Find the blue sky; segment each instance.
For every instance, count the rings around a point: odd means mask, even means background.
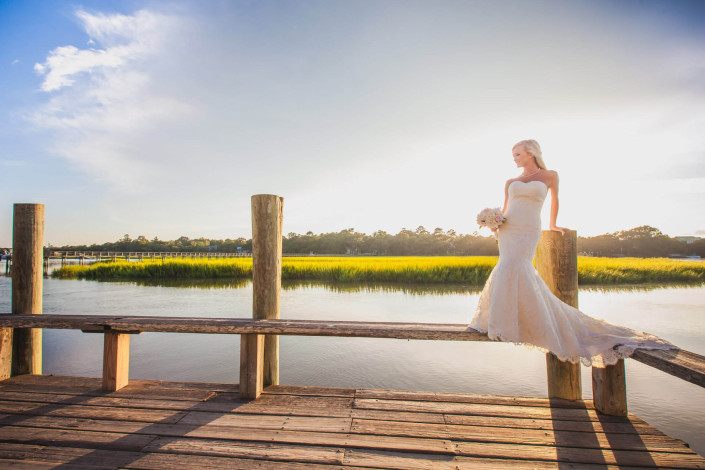
[[[46,204],[45,242],[53,245],[115,241],[126,233],[171,240],[180,236],[220,238],[250,236],[250,195],[275,193],[285,197],[284,232],[329,232],[351,227],[364,232],[440,227],[466,233],[476,231],[475,216],[482,207],[502,205],[503,181],[518,174],[510,156],[513,142],[533,137],[543,145],[545,163],[561,175],[559,224],[590,236],[650,224],[671,235],[705,235],[705,27],[705,1],[575,1],[218,1],[206,2],[108,1],[74,2],[26,0],[0,2],[0,246],[11,246],[12,203],[37,202]]]

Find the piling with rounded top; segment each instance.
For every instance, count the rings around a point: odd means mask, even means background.
[[[13,233],[12,303],[12,314],[42,314],[44,208],[44,204],[14,204]],[[17,328],[13,333],[12,375],[31,374],[42,374],[42,329]]]
[[[543,231],[536,252],[536,268],[546,284],[555,295],[564,302],[576,308],[578,304],[577,240],[577,232],[573,230],[566,230],[564,234],[554,231]],[[552,353],[546,353],[548,393],[549,398],[560,398],[572,400],[582,399],[582,391],[580,369],[580,365],[561,361]]]

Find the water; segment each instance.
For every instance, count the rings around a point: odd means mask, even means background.
[[[546,396],[545,358],[541,353],[510,344],[479,342],[443,342],[379,339],[282,336],[280,340],[280,383],[294,385],[398,389],[528,396]],[[188,288],[175,282],[171,285],[146,285],[45,279],[44,284],[44,313],[74,314],[193,316],[212,317],[251,317],[252,283],[192,283]],[[284,286],[281,298],[281,318],[348,320],[467,323],[477,304],[479,292],[461,286],[429,289],[404,286],[377,287],[373,286],[336,287],[331,285],[297,284]],[[580,290],[580,309],[604,320],[656,334],[685,349],[705,355],[705,286],[627,290]],[[145,333],[131,337],[130,378],[237,383],[238,379],[239,335]],[[696,452],[705,453],[705,390],[630,359],[626,361],[629,410],[670,435],[687,441]],[[102,335],[69,330],[44,330],[44,374],[71,375],[99,377],[102,372]],[[0,277],[0,312],[10,310],[10,278]],[[591,369],[582,367],[584,399],[591,398]]]

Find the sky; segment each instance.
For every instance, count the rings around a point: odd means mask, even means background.
[[[465,0],[107,1],[0,0],[0,246],[11,247],[13,203],[45,203],[45,245],[105,243],[128,235],[169,240],[182,236],[221,239],[251,236],[250,197],[258,193],[284,196],[284,233],[331,232],[351,228],[364,233],[438,227],[466,234],[478,230],[474,217],[482,208],[502,206],[504,181],[519,174],[510,154],[514,142],[530,138],[539,140],[547,166],[560,174],[558,225],[591,237],[647,224],[671,236],[705,234],[705,2],[670,0],[487,0]],[[542,221],[548,225],[548,203]]]

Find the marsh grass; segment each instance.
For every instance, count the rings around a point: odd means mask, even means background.
[[[285,257],[282,262],[282,279],[289,281],[308,281],[369,284],[378,283],[418,284],[454,284],[476,286],[483,285],[497,261],[497,257]],[[66,266],[53,272],[52,276],[61,279],[113,280],[155,280],[238,279],[252,278],[252,258],[192,259],[171,258],[162,260],[134,262],[118,261],[105,261],[86,266]],[[662,258],[649,259],[633,258],[594,258],[580,257],[578,261],[579,282],[583,285],[646,284],[700,284],[705,282],[705,261],[681,261]]]
[[[705,261],[685,261],[662,258],[602,258],[580,257],[578,263],[579,283],[592,285],[617,284],[658,284],[662,283],[681,284],[705,283]]]

